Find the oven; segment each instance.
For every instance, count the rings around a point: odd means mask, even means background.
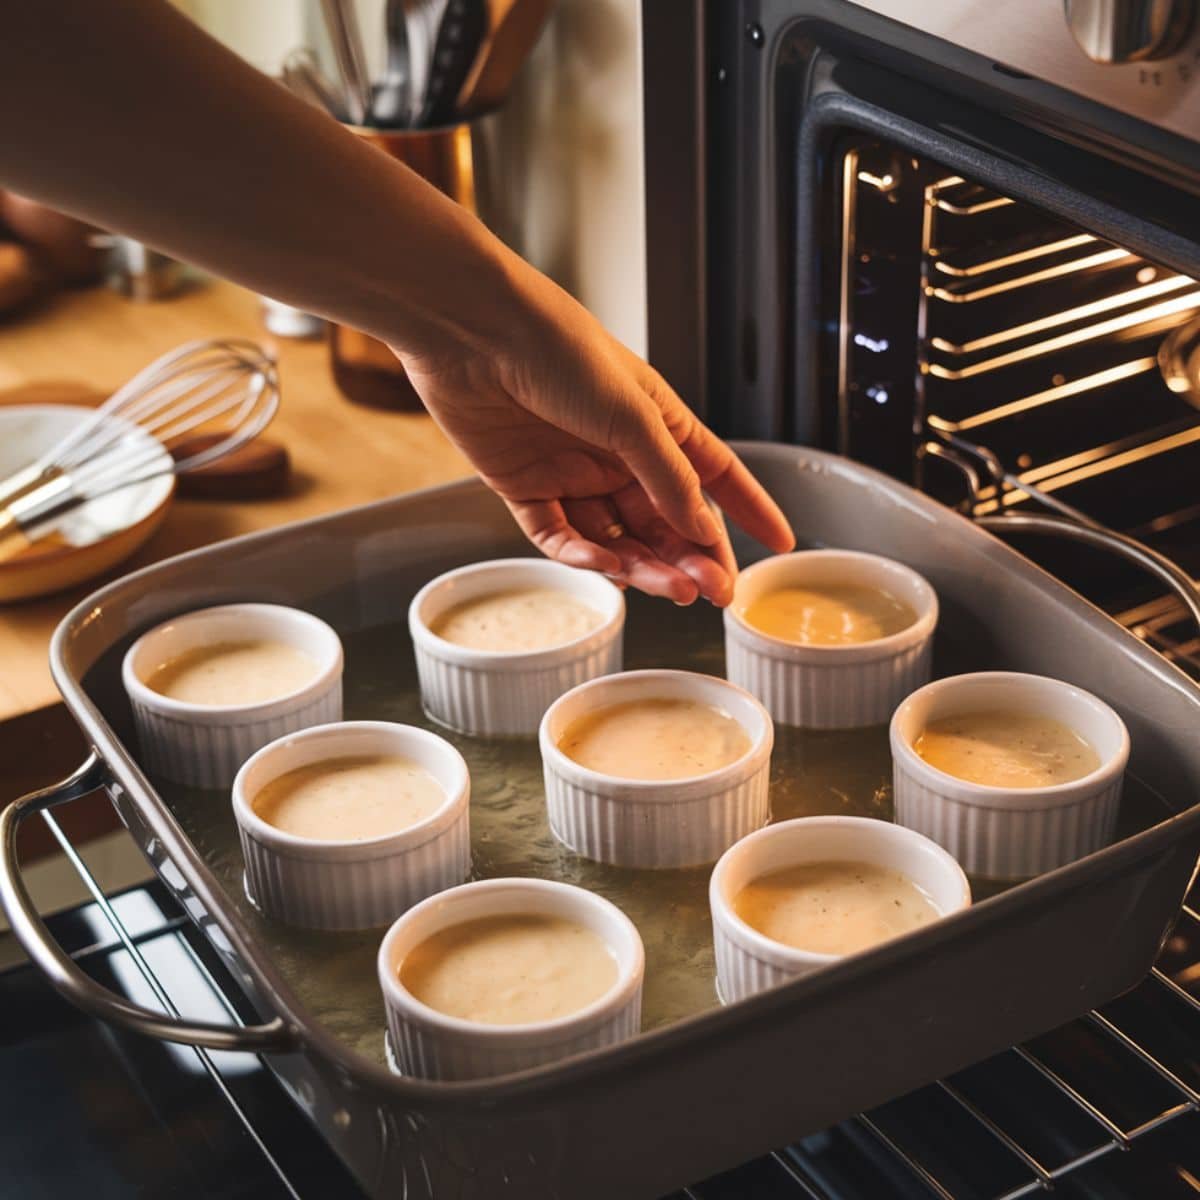
[[[1133,0],[934,0],[749,0],[739,3],[645,5],[648,356],[722,434],[817,445],[885,470],[984,523],[1111,614],[1194,679],[1200,679],[1200,636],[1195,613],[1173,583],[1200,574],[1200,28],[1194,4]],[[751,1167],[697,1196],[810,1196],[839,1200],[910,1196],[1006,1198],[1029,1195],[1184,1197],[1200,1194],[1200,923],[1194,901],[1184,908],[1163,960],[1144,984],[1109,1008]],[[1142,1081],[1166,1084],[1160,1102],[1133,1113]]]

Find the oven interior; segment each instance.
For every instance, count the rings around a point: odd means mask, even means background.
[[[877,137],[847,133],[834,142],[826,225],[838,250],[824,259],[825,335],[821,364],[822,439],[853,458],[870,462],[977,516],[1041,510],[1081,518],[1133,537],[1173,560],[1195,578],[1200,569],[1200,282],[1061,218]],[[1153,578],[1106,553],[1030,538],[1020,545],[1194,677],[1200,679],[1200,636],[1182,604]]]

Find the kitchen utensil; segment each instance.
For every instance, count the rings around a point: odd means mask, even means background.
[[[454,107],[459,116],[468,117],[497,108],[508,96],[517,73],[530,54],[553,6],[553,0],[486,0],[486,26],[473,61],[459,89]]]
[[[311,49],[307,47],[300,47],[291,51],[284,61],[281,74],[282,81],[289,90],[315,107],[330,114],[339,120],[346,120],[347,114],[343,101],[337,89],[320,68]]]
[[[386,127],[407,125],[411,108],[409,89],[410,83],[410,67],[405,0],[387,0],[385,11],[386,64],[384,74],[372,90],[370,118],[373,124]]]
[[[169,511],[175,480],[167,474],[99,498],[75,509],[56,528],[55,535],[28,546],[23,552],[0,560],[0,603],[9,603],[56,592],[103,573],[132,554],[159,528]],[[0,477],[19,469],[78,428],[91,417],[92,394],[66,386],[19,390],[30,397],[26,403],[0,404]],[[86,406],[70,402],[78,396]]]
[[[354,0],[322,0],[322,10],[337,64],[341,83],[342,101],[341,106],[350,122],[357,125],[364,124],[370,101],[369,83],[365,65],[365,58]]]
[[[439,21],[432,49],[429,71],[422,99],[419,124],[424,127],[432,127],[448,123],[456,118],[456,102],[458,94],[473,63],[486,30],[486,0],[448,0]]]
[[[157,359],[31,463],[0,481],[0,558],[16,553],[59,527],[66,516],[93,500],[160,476],[181,473],[213,461],[252,440],[270,422],[278,406],[278,384],[274,360],[254,343],[241,338],[191,342]],[[182,440],[199,432],[220,433],[219,440],[177,462],[168,451]]]
[[[425,103],[425,95],[432,69],[438,29],[449,0],[405,0],[406,39],[408,51],[409,77],[409,110],[408,125],[415,128],[420,125]]]
[[[0,898],[24,947],[62,992],[97,1016],[170,1040],[258,1050],[309,1118],[374,1196],[472,1194],[493,1199],[655,1197],[939,1078],[1104,1002],[1142,979],[1177,914],[1200,849],[1200,691],[1172,664],[1021,555],[934,501],[871,469],[806,447],[741,444],[739,454],[808,540],[890,555],[926,576],[942,600],[938,672],[1001,667],[1057,675],[1115,702],[1129,726],[1133,749],[1117,842],[1094,855],[996,896],[980,890],[974,908],[809,977],[720,1010],[713,992],[705,872],[624,873],[559,852],[545,824],[537,748],[519,740],[480,742],[453,737],[473,771],[472,823],[476,872],[564,877],[614,899],[640,927],[647,951],[643,1036],[518,1078],[444,1086],[396,1076],[386,1068],[373,938],[302,938],[263,919],[245,899],[235,820],[220,795],[150,785],[127,743],[130,716],[118,675],[121,651],[140,630],[196,604],[251,598],[303,605],[333,622],[347,642],[347,713],[423,725],[415,676],[397,614],[426,579],[463,562],[528,551],[501,502],[476,481],[426,491],[210,547],[109,585],[79,605],[56,633],[50,655],[57,682],[96,754],[62,785],[9,806],[0,817]],[[14,841],[22,817],[105,785],[124,821],[250,997],[247,1024],[202,1024],[118,1003],[53,946],[19,878]],[[830,811],[887,816],[889,759],[883,731],[777,731],[773,801],[778,819]],[[685,665],[720,670],[721,622],[707,606],[663,614],[662,602],[631,596],[626,655],[635,666]],[[748,539],[734,539],[740,562],[754,557]]]

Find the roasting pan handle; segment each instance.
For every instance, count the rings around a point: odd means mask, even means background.
[[[1135,539],[1100,526],[1082,523],[1069,517],[1043,514],[1012,514],[975,517],[975,523],[995,533],[1026,533],[1061,537],[1115,553],[1155,576],[1179,597],[1196,624],[1200,628],[1200,591],[1189,575],[1168,558]]]
[[[16,937],[35,965],[61,995],[86,1012],[109,1023],[162,1040],[215,1050],[240,1051],[282,1051],[296,1048],[296,1039],[291,1028],[279,1017],[263,1024],[243,1027],[221,1025],[177,1019],[134,1004],[107,990],[84,973],[55,943],[33,903],[21,875],[17,853],[17,830],[24,817],[79,797],[111,782],[111,778],[95,751],[74,773],[57,783],[16,800],[0,812],[0,903]]]

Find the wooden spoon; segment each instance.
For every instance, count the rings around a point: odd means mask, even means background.
[[[508,95],[516,75],[528,57],[553,6],[553,0],[487,0],[487,26],[477,54],[458,94],[455,110],[463,117],[469,117],[498,107]]]

